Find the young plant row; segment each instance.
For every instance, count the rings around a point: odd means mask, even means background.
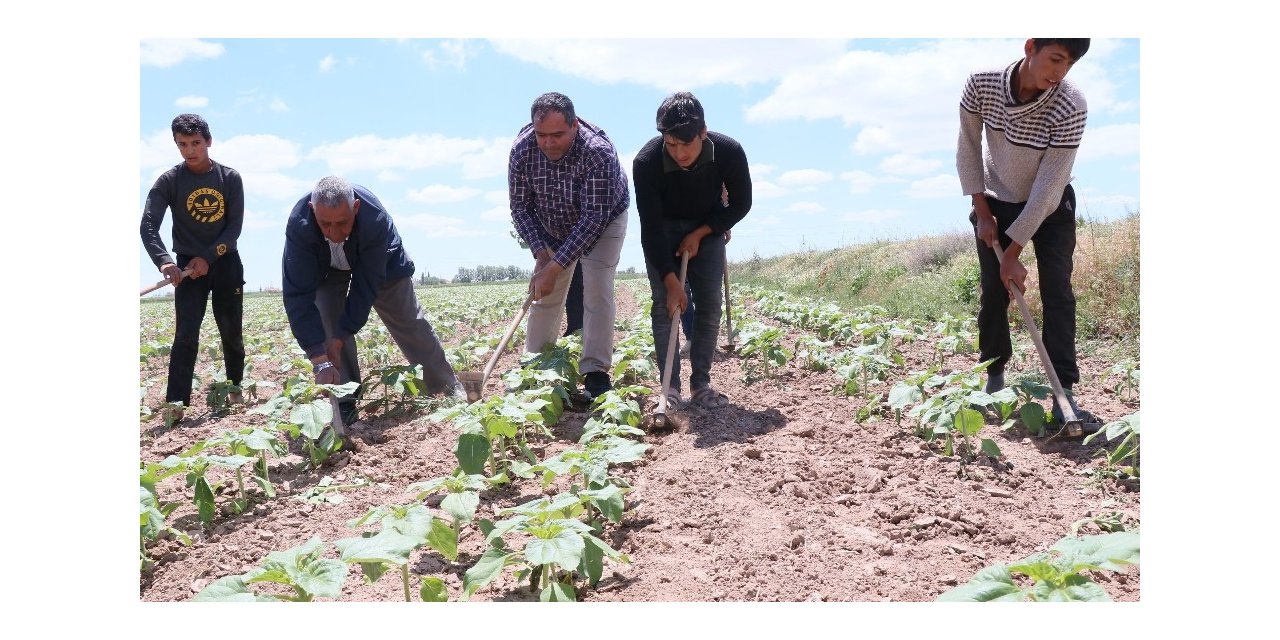
[[[407,600],[414,594],[407,565],[413,552],[426,545],[451,562],[456,561],[458,539],[474,529],[484,537],[485,551],[465,573],[460,599],[466,599],[501,576],[507,567],[514,567],[517,582],[527,581],[543,601],[575,600],[583,588],[596,585],[603,574],[604,558],[627,563],[628,557],[610,547],[601,536],[607,523],[621,523],[628,483],[611,472],[611,467],[641,460],[648,446],[630,438],[642,435],[640,407],[634,398],[648,390],[626,385],[596,400],[577,447],[541,461],[533,451],[548,440],[569,399],[568,388],[577,384],[578,340],[571,337],[530,358],[502,377],[508,392],[476,403],[442,408],[431,415],[432,420],[452,423],[459,432],[455,453],[458,465],[450,475],[413,484],[414,504],[378,506],[350,524],[354,527],[378,521],[382,530],[338,541],[339,559],[325,562],[323,541],[317,538],[300,547],[270,555],[263,566],[246,574],[220,579],[202,592],[198,599],[252,600],[271,599],[306,600],[316,596],[337,597],[346,570],[336,571],[340,563],[360,563],[366,581],[375,581],[388,571],[398,568]],[[544,490],[558,481],[565,491],[494,512],[494,519],[477,517],[482,493],[518,479],[540,479]],[[645,379],[645,369],[638,360],[653,348],[630,334],[614,355],[616,379]],[[417,591],[421,600],[447,600],[445,584],[438,578],[427,577]],[[281,594],[257,594],[248,587],[257,582],[286,583],[293,591]],[[299,577],[319,572],[331,578],[314,590],[299,581]],[[440,493],[442,517],[432,516],[422,501]],[[298,568],[290,578],[288,567]]]

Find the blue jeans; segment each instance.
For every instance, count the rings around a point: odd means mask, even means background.
[[[692,322],[690,344],[690,360],[691,366],[690,389],[694,391],[710,385],[710,370],[718,336],[723,302],[721,286],[725,259],[725,242],[723,234],[713,234],[703,238],[696,256],[689,261],[686,280],[686,285],[691,293]],[[661,375],[665,375],[665,362],[667,345],[671,335],[671,319],[666,310],[666,288],[660,276],[648,267],[652,296],[651,322],[654,333],[655,353]],[[665,234],[672,253],[685,235],[703,223],[699,221],[667,220],[664,225]],[[671,388],[678,391],[681,387],[681,359],[674,358]]]

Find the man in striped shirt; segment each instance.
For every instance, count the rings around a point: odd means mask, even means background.
[[[538,352],[557,339],[567,291],[577,263],[582,262],[583,290],[583,351],[579,366],[587,396],[594,398],[611,389],[610,373],[615,315],[614,280],[626,229],[630,193],[614,146],[602,129],[577,117],[570,98],[555,92],[537,97],[530,110],[531,123],[524,126],[515,139],[509,158],[509,196],[514,226],[537,260],[529,289],[534,298],[527,327],[525,351]]]
[[[1078,408],[1068,392],[1079,379],[1075,350],[1076,301],[1071,286],[1075,241],[1075,195],[1070,183],[1073,163],[1085,128],[1088,107],[1082,93],[1064,77],[1089,48],[1089,39],[1032,39],[1025,41],[1023,57],[1004,68],[975,73],[968,78],[960,104],[960,129],[957,154],[957,169],[964,194],[970,196],[981,271],[982,293],[978,317],[981,360],[996,359],[987,371],[987,393],[1004,388],[1004,368],[1012,352],[1007,309],[1012,296],[1008,286],[1025,291],[1026,270],[1019,256],[1027,244],[1034,241],[1041,297],[1044,309],[1043,338],[1048,355],[1075,412],[1087,426],[1101,422],[1093,415]],[[1060,423],[1064,417],[1055,400],[1053,414]],[[987,149],[984,157],[982,146],[984,129]],[[1002,252],[1003,263],[997,260],[996,251]]]

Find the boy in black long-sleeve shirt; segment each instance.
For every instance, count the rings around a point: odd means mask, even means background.
[[[235,170],[210,160],[208,153],[212,138],[207,121],[195,114],[181,114],[171,122],[172,137],[184,160],[159,177],[147,196],[140,227],[141,239],[155,265],[175,287],[176,330],[169,363],[166,401],[190,405],[192,378],[199,346],[199,332],[211,292],[214,316],[222,342],[227,378],[237,386],[242,380],[245,355],[242,334],[242,308],[243,266],[236,247],[243,223],[244,195],[241,177]],[[173,211],[172,238],[176,261],[168,252],[158,233],[167,208]],[[229,399],[233,404],[241,402],[240,393],[233,393]],[[173,417],[180,420],[183,412],[177,411]]]
[[[660,370],[664,365],[673,312],[687,308],[689,300],[679,282],[680,255],[690,253],[687,277],[693,296],[694,315],[690,354],[690,401],[699,407],[711,409],[727,405],[727,398],[710,386],[710,368],[720,323],[722,296],[720,286],[724,271],[726,233],[749,212],[752,202],[752,187],[746,155],[739,143],[728,136],[707,130],[702,104],[690,93],[683,92],[670,95],[658,109],[656,120],[660,136],[653,138],[637,153],[633,166],[636,200],[641,226],[641,238],[653,299],[651,318]],[[680,360],[674,362],[669,404],[680,404]]]

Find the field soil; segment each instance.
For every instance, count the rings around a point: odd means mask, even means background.
[[[606,527],[605,540],[630,556],[631,564],[608,563],[599,588],[582,590],[580,600],[593,601],[929,601],[990,565],[1016,561],[1055,544],[1080,520],[1117,512],[1130,529],[1141,520],[1138,487],[1088,474],[1100,465],[1097,442],[1084,447],[1079,440],[1045,441],[988,422],[982,435],[996,440],[1005,458],[962,465],[913,435],[907,417],[901,426],[881,417],[859,425],[853,417],[864,401],[832,394],[838,376],[801,369],[793,360],[774,379],[744,385],[739,356],[718,349],[712,372],[713,384],[729,397],[729,406],[715,411],[685,409],[686,427],[645,436],[650,448],[643,461],[614,470],[633,485],[623,523]],[[409,484],[451,473],[457,432],[419,413],[399,418],[365,414],[352,430],[355,450],[340,453],[319,469],[307,470],[296,443],[287,457],[272,459],[271,474],[279,493],[237,516],[224,511],[203,531],[181,477],[169,478],[157,488],[162,501],[183,503],[168,521],[194,538],[191,547],[166,538],[148,547],[156,566],[140,573],[139,598],[144,601],[186,601],[215,579],[251,570],[268,554],[321,537],[336,558],[332,541],[360,534],[346,524],[373,506],[411,503]],[[158,416],[140,423],[140,460],[159,461],[219,432],[267,421],[241,407],[217,418],[197,396],[186,420],[167,430]],[[462,576],[485,549],[478,529],[467,527],[454,563],[424,546],[409,563],[415,591],[422,576],[442,577],[453,600],[462,592]],[[1111,422],[1138,410],[1138,396],[1128,401],[1103,388],[1102,378],[1113,362],[1102,355],[1081,355],[1080,404]],[[368,585],[353,565],[343,588],[343,601],[403,601],[401,582],[395,571]],[[480,516],[545,495],[537,480],[482,492]],[[1140,600],[1140,570],[1132,566],[1127,572],[1090,574],[1116,601]],[[575,444],[588,414],[570,409],[555,428],[556,436],[538,453],[546,458]],[[507,573],[472,597],[474,601],[531,601],[538,597]],[[300,497],[328,475],[335,484],[371,483],[340,491],[340,503],[309,503]],[[648,288],[619,284],[619,319],[639,314]],[[143,402],[154,407],[162,402],[166,357],[153,357],[142,373],[162,380],[148,388]],[[924,370],[934,359],[931,342],[906,344],[904,371]],[[1010,364],[1009,378],[1041,369],[1032,349],[1030,357]],[[960,369],[977,363],[975,354],[950,357],[945,365]],[[515,352],[501,359],[497,373],[518,365]],[[495,372],[486,393],[500,393]],[[1084,524],[1080,533],[1099,534],[1095,524]],[[801,332],[788,327],[788,347]],[[500,332],[506,320],[481,329]],[[426,502],[438,514],[438,498]],[[565,488],[554,484],[545,496]]]

